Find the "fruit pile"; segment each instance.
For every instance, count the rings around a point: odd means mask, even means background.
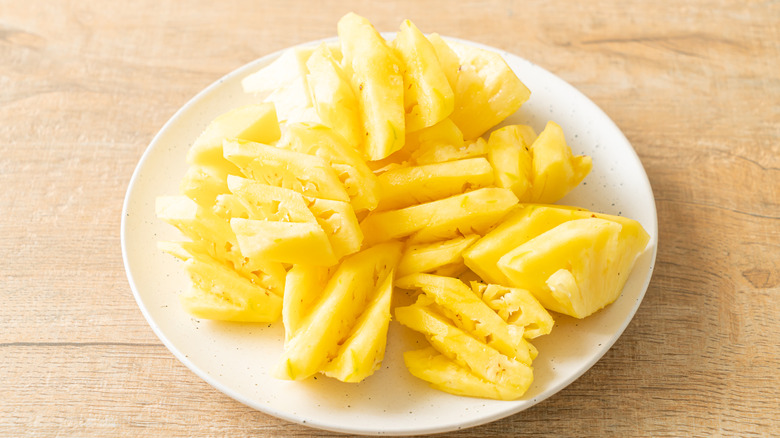
[[[648,244],[648,235],[636,221],[553,204],[581,182],[591,170],[590,157],[573,155],[558,124],[550,121],[538,136],[530,126],[511,125],[493,129],[530,97],[530,93],[498,53],[446,41],[434,33],[426,36],[407,20],[392,41],[386,41],[366,19],[350,13],[338,22],[339,42],[288,51],[271,64],[242,80],[245,91],[263,96],[254,104],[237,108],[215,119],[193,143],[186,157],[190,166],[180,185],[181,195],[157,198],[157,216],[178,228],[188,240],[158,243],[161,249],[185,261],[192,287],[180,296],[182,307],[199,319],[271,323],[281,318],[286,333],[275,377],[298,380],[321,373],[346,382],[359,382],[374,373],[383,358],[395,294],[409,294],[411,304],[393,308],[397,322],[424,335],[431,346],[403,355],[409,372],[438,388],[455,394],[502,399],[520,398],[534,380],[531,365],[538,352],[528,340],[550,333],[554,321],[548,310],[583,319],[617,299],[636,258]]]

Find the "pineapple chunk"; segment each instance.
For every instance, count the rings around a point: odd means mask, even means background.
[[[267,94],[263,102],[275,105],[280,123],[285,124],[303,121],[319,121],[316,111],[312,106],[307,83],[307,61],[315,49],[309,47],[290,49],[286,51],[272,63],[242,80],[242,87],[246,93]],[[269,141],[246,139],[263,143],[269,143]],[[227,138],[233,137],[228,135]]]
[[[229,189],[238,199],[242,200],[241,204],[247,208],[247,219],[289,222],[315,222],[315,217],[309,209],[302,195],[294,190],[273,186],[236,176],[230,175],[227,182]],[[233,213],[232,217],[239,217],[243,216]]]
[[[235,166],[223,159],[219,163],[225,163],[235,170],[226,169],[227,166],[211,165],[191,165],[180,182],[180,192],[194,201],[199,205],[205,208],[211,208],[214,204],[218,195],[228,193],[228,189],[226,180],[228,175],[231,171],[237,174],[241,172]]]
[[[513,286],[531,291],[542,304],[548,309],[578,318],[583,318],[599,310],[617,299],[637,257],[647,244],[647,235],[638,223],[621,225],[620,223],[594,217],[568,221],[524,243],[501,257],[498,262],[498,267],[508,278]],[[634,230],[623,232],[623,228],[633,226]],[[637,239],[626,238],[627,235],[636,235]]]
[[[354,211],[350,204],[345,202],[313,198],[306,198],[309,210],[314,214],[317,222],[327,235],[336,258],[339,259],[346,255],[354,253],[360,250],[363,239],[363,235]]]
[[[301,124],[288,125],[284,137],[278,142],[277,147],[316,156],[324,160],[332,167],[343,184],[347,193],[356,212],[375,209],[379,201],[379,185],[377,179],[360,154],[335,131],[323,125]]]
[[[324,288],[321,297],[301,323],[297,331],[287,344],[278,365],[274,371],[275,376],[282,379],[297,380],[304,379],[320,371],[327,362],[337,355],[339,348],[350,336],[357,320],[365,309],[367,299],[391,274],[401,254],[401,242],[388,242],[364,250],[345,258],[330,278]]]
[[[530,339],[550,333],[555,322],[552,317],[532,294],[527,290],[477,282],[471,282],[472,290],[492,309],[508,323],[523,328],[523,336]]]
[[[332,266],[338,262],[327,235],[317,222],[306,222],[300,223],[236,218],[232,218],[229,223],[237,238],[242,253],[251,258],[261,259],[273,262],[297,264],[309,264],[319,266]]]
[[[371,301],[356,323],[352,333],[343,344],[334,358],[324,366],[322,372],[326,375],[344,382],[360,382],[372,374],[378,369],[384,357],[387,340],[387,335],[391,314],[391,305],[393,286],[393,273],[391,272],[378,287]]]
[[[421,272],[432,272],[441,274],[445,270],[450,267],[455,270],[460,270],[460,267],[463,263],[462,252],[481,237],[475,233],[471,235],[459,237],[445,241],[427,244],[411,245],[405,249],[397,268],[397,275],[401,277],[411,274]]]
[[[357,96],[362,119],[365,138],[363,154],[370,160],[378,160],[386,157],[403,147],[405,136],[404,88],[402,65],[389,46],[368,20],[353,13],[349,13],[340,19],[337,26],[343,54],[342,67],[351,80],[352,86]]]
[[[451,114],[454,108],[454,93],[440,65],[434,47],[411,21],[405,20],[402,24],[393,45],[406,68],[403,75],[404,81],[404,104],[406,112],[405,120],[407,132],[413,132],[436,124]]]
[[[296,335],[306,317],[320,297],[328,278],[328,268],[319,266],[305,265],[298,264],[293,266],[287,273],[283,298],[282,317],[285,333],[285,344],[289,343],[290,339]]]
[[[487,160],[483,158],[461,160],[417,166],[400,167],[381,174],[378,178],[383,196],[377,210],[397,209],[424,202],[431,201],[466,192],[491,185],[493,181],[493,170]]]
[[[197,138],[187,154],[187,163],[195,164],[224,167],[227,173],[239,174],[238,169],[230,163],[224,160],[222,150],[224,138],[233,138],[263,143],[268,143],[278,140],[281,134],[274,105],[270,103],[263,103],[249,105],[234,109],[218,117],[210,123],[201,135]]]
[[[420,273],[400,278],[396,281],[396,286],[405,289],[420,289],[435,302],[440,313],[448,317],[458,328],[510,358],[515,359],[530,366],[533,359],[528,342],[523,337],[523,328],[514,325],[510,325],[493,310],[468,286],[456,278]],[[424,300],[419,300],[418,304],[424,303]]]
[[[322,158],[258,143],[232,140],[224,140],[223,147],[225,157],[239,167],[244,175],[257,181],[274,186],[291,189],[308,196],[348,202],[349,197],[334,170]]]
[[[495,384],[507,387],[521,394],[525,392],[533,381],[533,372],[530,366],[501,353],[494,348],[479,341],[455,326],[427,306],[416,304],[396,308],[395,313],[398,322],[416,331],[423,333],[434,348],[459,365],[468,368],[472,373],[481,378]]]
[[[458,364],[451,360],[447,356],[440,354],[432,346],[427,348],[405,352],[403,357],[406,365],[411,374],[429,383],[435,389],[462,396],[476,397],[503,400],[514,400],[522,396],[525,391],[514,388],[493,383],[474,374],[469,369]]]
[[[529,200],[530,202],[551,204],[558,201],[581,182],[585,178],[592,168],[592,161],[590,156],[573,156],[571,149],[567,146],[563,132],[559,125],[550,121],[531,147],[533,158],[533,184]]]
[[[467,193],[402,209],[382,212],[372,212],[361,223],[365,241],[369,244],[411,235],[410,242],[415,243],[431,242],[469,234],[483,234],[494,225],[517,203],[517,199],[510,190],[496,188],[483,188]]]
[[[495,171],[495,178],[498,186],[512,190],[521,202],[527,202],[531,197],[530,191],[532,182],[532,157],[530,148],[536,135],[531,127],[523,125],[511,125],[499,129],[491,133],[487,143],[488,151],[488,158]]]
[[[435,49],[437,56],[455,94],[455,107],[450,117],[461,130],[466,139],[475,139],[516,111],[530,96],[530,92],[515,74],[500,55],[490,51],[456,43],[447,43],[438,34],[433,34],[428,37]]]
[[[281,314],[282,298],[269,290],[251,282],[223,264],[213,259],[193,257],[185,263],[185,268],[192,281],[192,287],[189,292],[179,296],[184,309],[197,318],[221,320],[253,322],[271,322],[277,320]]]
[[[361,135],[362,129],[358,102],[349,80],[334,57],[331,50],[325,44],[321,44],[312,54],[306,62],[308,70],[307,81],[311,98],[318,115],[323,124],[331,128],[344,138],[350,148],[357,149],[361,147],[363,139]]]

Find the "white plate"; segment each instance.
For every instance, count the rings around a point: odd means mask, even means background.
[[[147,148],[131,179],[124,204],[121,231],[122,250],[128,278],[139,307],[159,338],[181,362],[218,390],[247,405],[274,416],[313,427],[349,433],[398,435],[442,432],[479,425],[520,412],[553,395],[582,375],[613,345],[635,314],[650,281],[657,248],[657,220],[654,199],[648,178],[634,150],[616,125],[590,100],[561,79],[530,62],[509,53],[501,53],[533,94],[509,122],[531,124],[539,133],[549,119],[560,123],[575,154],[587,154],[593,157],[593,172],[561,202],[611,214],[620,214],[638,220],[652,237],[647,251],[640,257],[618,301],[581,322],[558,315],[553,333],[534,341],[540,353],[534,363],[535,381],[522,400],[506,402],[454,396],[432,389],[406,372],[401,353],[414,347],[415,337],[395,322],[391,323],[387,353],[381,369],[361,384],[345,384],[322,376],[303,382],[278,381],[268,374],[282,351],[283,333],[281,324],[233,324],[194,320],[178,304],[177,295],[189,285],[180,263],[156,249],[157,240],[176,238],[178,231],[155,218],[155,196],[178,193],[178,183],[186,169],[185,154],[194,139],[214,117],[230,109],[254,100],[243,92],[239,80],[280,56],[277,52],[241,67],[209,86],[185,105],[166,123]],[[498,50],[468,42],[458,41],[491,50]]]

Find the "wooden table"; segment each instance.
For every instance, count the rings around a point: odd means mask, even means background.
[[[510,418],[462,432],[457,436],[776,436],[780,434],[780,75],[780,3],[728,0],[716,1],[471,1],[456,5],[441,1],[358,2],[144,1],[131,2],[1,1],[0,6],[0,363],[0,436],[302,436],[322,433],[254,411],[216,391],[179,363],[155,336],[137,308],[124,273],[119,242],[120,213],[129,178],[147,144],[164,123],[189,98],[222,75],[254,59],[287,46],[333,35],[338,18],[351,9],[371,19],[381,31],[394,31],[403,18],[410,18],[423,30],[485,43],[523,56],[567,80],[601,106],[623,130],[639,154],[654,188],[659,216],[660,242],[655,274],[641,308],[621,339],[587,374],[554,397]]]

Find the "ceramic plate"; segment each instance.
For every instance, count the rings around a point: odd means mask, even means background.
[[[650,281],[657,247],[657,221],[654,198],[645,172],[632,146],[609,117],[581,93],[551,73],[517,56],[473,43],[454,40],[499,52],[532,92],[531,98],[507,122],[529,124],[540,132],[549,119],[562,125],[573,153],[593,156],[593,170],[585,181],[560,202],[610,214],[623,215],[638,220],[651,235],[649,247],[639,259],[618,301],[581,322],[557,315],[553,333],[533,341],[540,353],[534,363],[535,381],[523,399],[515,401],[497,401],[455,396],[428,388],[427,384],[409,375],[403,363],[402,352],[414,348],[415,335],[392,321],[385,361],[375,374],[360,384],[346,384],[322,376],[299,383],[272,379],[270,372],[282,351],[283,337],[282,324],[240,324],[199,321],[184,313],[176,297],[189,286],[180,262],[156,249],[156,241],[175,239],[179,232],[155,217],[155,199],[158,195],[177,194],[179,181],[186,169],[185,156],[190,144],[212,119],[230,109],[257,100],[242,91],[240,79],[275,60],[281,53],[275,53],[245,65],[212,84],[183,106],[162,128],[143,155],[131,179],[124,204],[121,228],[122,251],[128,278],[139,307],[159,338],[179,360],[211,385],[236,400],[271,415],[308,426],[347,433],[400,435],[441,432],[479,425],[520,412],[557,393],[588,370],[612,346],[635,314]]]

